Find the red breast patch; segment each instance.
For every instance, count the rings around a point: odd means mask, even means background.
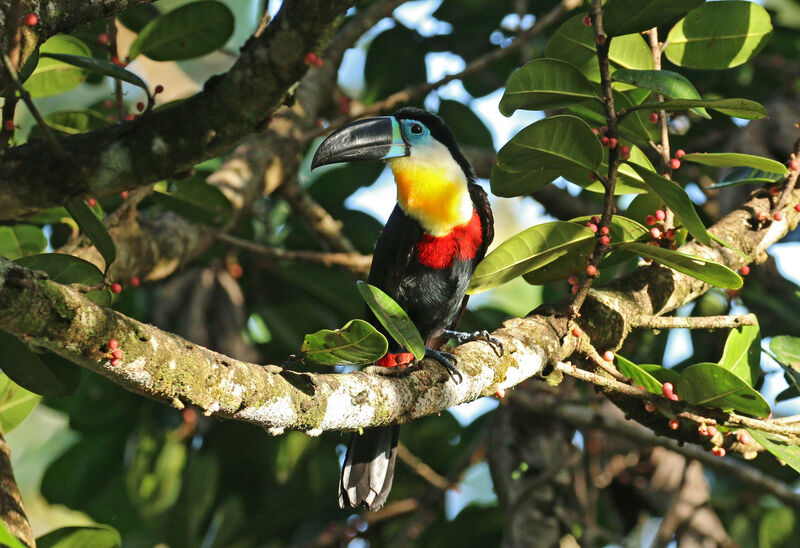
[[[455,258],[466,261],[474,258],[483,238],[480,217],[474,211],[471,220],[466,224],[456,227],[447,235],[436,237],[426,234],[417,242],[417,259],[421,264],[438,269],[449,267]]]

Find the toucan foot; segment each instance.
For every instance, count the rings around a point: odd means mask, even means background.
[[[454,382],[459,383],[461,382],[463,378],[460,372],[456,367],[458,362],[457,358],[452,354],[438,350],[436,350],[426,347],[425,352],[425,359],[432,359],[436,361],[445,368],[449,376]]]
[[[497,338],[492,336],[489,331],[483,330],[472,332],[462,332],[449,330],[445,330],[441,333],[446,336],[457,340],[458,344],[462,344],[473,341],[483,341],[489,344],[498,357],[503,357],[504,349],[502,342]]]

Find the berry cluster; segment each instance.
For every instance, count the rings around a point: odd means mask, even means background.
[[[645,224],[651,227],[650,234],[652,240],[647,244],[672,249],[677,249],[677,245],[675,242],[676,232],[674,228],[666,228],[664,222],[666,218],[665,210],[659,209],[645,217]]]
[[[592,128],[592,130],[600,139],[601,145],[612,150],[619,145],[619,152],[621,160],[627,160],[630,156],[630,147],[626,145],[620,145],[619,140],[615,137],[609,137],[605,134],[609,131],[607,126],[602,126],[598,128]]]
[[[673,401],[679,401],[678,395],[674,393],[674,388],[673,384],[669,382],[665,382],[662,386],[662,394],[667,398]]]
[[[123,357],[123,353],[119,346],[119,342],[115,339],[110,339],[107,344],[108,351],[107,356],[111,358],[110,366],[116,366],[120,365]]]
[[[308,65],[318,67],[323,67],[323,60],[316,53],[310,52],[306,54],[304,61]]]

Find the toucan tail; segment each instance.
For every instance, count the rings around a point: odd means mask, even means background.
[[[342,470],[339,488],[339,504],[341,508],[362,506],[375,512],[384,505],[392,485],[397,449],[399,429],[398,425],[391,426],[365,429],[362,434],[355,433],[351,436]]]

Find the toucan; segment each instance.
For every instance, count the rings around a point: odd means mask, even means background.
[[[467,303],[466,291],[476,265],[482,260],[493,237],[493,218],[487,195],[477,183],[474,171],[460,149],[451,131],[439,116],[421,109],[406,107],[389,116],[374,117],[353,122],[332,133],[321,143],[312,160],[312,168],[341,162],[379,160],[386,161],[393,174],[397,189],[397,203],[376,243],[368,283],[377,286],[397,301],[413,321],[426,343],[425,358],[432,358],[444,366],[455,382],[462,380],[454,355],[438,350],[450,337],[460,343],[478,339],[487,341],[502,353],[502,345],[486,332],[466,333],[454,331]],[[391,488],[397,449],[399,425],[367,429],[351,436],[341,474],[339,489],[340,507],[364,507],[374,511],[383,506]],[[414,356],[392,339],[367,307],[366,320],[383,331],[390,343],[388,352],[376,363],[380,366],[405,368],[413,363]]]

